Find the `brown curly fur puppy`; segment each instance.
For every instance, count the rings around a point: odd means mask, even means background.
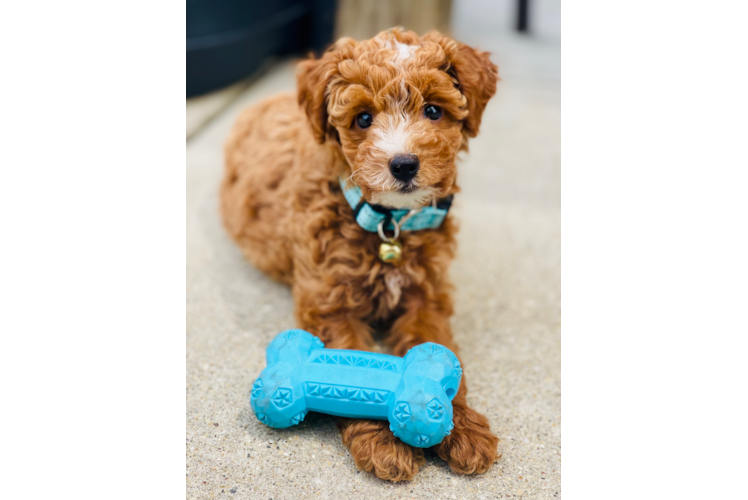
[[[455,157],[478,132],[484,107],[495,92],[498,71],[487,55],[433,31],[421,38],[411,32],[389,30],[364,43],[342,38],[319,59],[303,61],[298,67],[298,96],[278,95],[247,109],[239,118],[226,144],[226,169],[221,191],[223,222],[248,259],[267,274],[292,286],[297,326],[318,336],[331,348],[371,350],[373,331],[386,332],[385,340],[395,355],[402,356],[413,346],[428,341],[440,343],[459,353],[452,339],[449,319],[453,310],[447,273],[455,248],[455,224],[449,215],[440,228],[402,233],[403,261],[398,267],[378,259],[379,236],[358,226],[339,186],[339,176],[356,182],[368,202],[396,208],[415,208],[457,192]],[[343,439],[358,467],[391,481],[410,480],[424,462],[423,450],[411,447],[393,436],[386,421],[339,419]],[[490,431],[487,419],[467,406],[465,377],[453,403],[455,429],[434,450],[456,473],[484,473],[497,457],[498,438]],[[396,179],[390,162],[397,154],[419,159],[414,178]]]

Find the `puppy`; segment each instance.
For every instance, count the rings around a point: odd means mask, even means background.
[[[298,95],[277,95],[242,112],[225,146],[226,167],[221,189],[221,207],[224,224],[249,261],[270,276],[292,286],[297,326],[319,336],[329,348],[371,350],[373,332],[384,333],[383,341],[400,357],[415,345],[429,341],[443,344],[460,356],[449,329],[453,306],[447,272],[455,250],[455,222],[446,212],[451,196],[457,193],[455,158],[478,132],[484,108],[496,90],[497,68],[485,54],[433,31],[421,38],[412,32],[393,29],[362,43],[342,38],[321,56],[298,64]],[[390,481],[410,480],[425,462],[423,449],[413,448],[393,436],[386,421],[338,419],[342,437],[358,467]],[[484,473],[497,458],[498,438],[491,432],[486,418],[467,406],[465,377],[453,403],[455,428],[434,450],[458,474]]]

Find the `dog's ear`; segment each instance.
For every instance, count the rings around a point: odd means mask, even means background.
[[[334,136],[335,130],[328,120],[327,102],[329,91],[328,87],[333,78],[339,75],[338,65],[341,60],[349,57],[353,47],[356,43],[352,39],[342,38],[331,47],[317,60],[312,54],[309,59],[302,62],[297,66],[298,102],[307,115],[314,137],[320,144],[324,143],[328,136]]]
[[[442,35],[435,30],[424,36],[424,40],[431,41],[439,44],[445,52],[446,60],[443,69],[455,80],[455,85],[466,99],[466,104],[469,115],[463,120],[463,130],[468,137],[474,137],[478,134],[483,112],[487,103],[495,93],[498,76],[498,67],[489,60],[489,53],[480,51]]]

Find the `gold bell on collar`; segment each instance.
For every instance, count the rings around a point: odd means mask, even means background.
[[[379,248],[379,258],[382,262],[394,265],[398,265],[402,259],[403,248],[401,243],[397,241],[400,233],[400,224],[395,220],[391,220],[394,230],[393,237],[387,237],[384,233],[384,227],[386,220],[386,218],[378,223],[377,231],[382,241]]]
[[[400,263],[402,259],[402,243],[390,238],[386,241],[381,241],[379,249],[379,257],[382,262],[396,265]]]

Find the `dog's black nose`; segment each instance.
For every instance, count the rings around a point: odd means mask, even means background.
[[[393,176],[398,180],[408,182],[416,176],[419,168],[419,161],[417,156],[413,154],[406,155],[397,155],[390,161],[390,170]]]

